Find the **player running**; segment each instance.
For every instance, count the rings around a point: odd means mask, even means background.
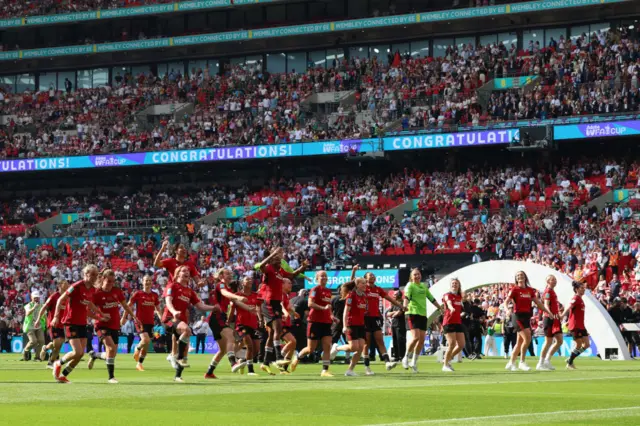
[[[463,306],[461,288],[461,282],[456,278],[452,278],[450,285],[450,291],[443,296],[443,303],[445,311],[443,318],[443,332],[447,341],[447,350],[444,355],[442,372],[453,372],[454,370],[450,362],[465,348],[465,330],[462,324],[461,315],[463,310]]]
[[[296,319],[300,317],[299,316],[290,304],[290,299],[289,295],[292,289],[292,282],[288,279],[284,279],[283,284],[282,308],[283,310],[283,323],[282,340],[287,343],[282,348],[282,352],[285,362],[281,369],[281,374],[289,374],[288,369],[290,363],[295,353],[297,342],[291,331],[292,323],[292,317]]]
[[[566,360],[566,368],[570,370],[576,370],[574,360],[590,347],[589,335],[584,324],[585,310],[585,304],[582,297],[585,292],[585,288],[583,284],[574,280],[572,284],[575,294],[570,303],[562,314],[562,317],[569,315],[568,327],[572,334],[575,343],[575,347],[571,353],[570,358]]]
[[[135,348],[133,357],[136,362],[136,369],[139,371],[144,371],[143,363],[147,354],[153,332],[154,322],[154,312],[159,318],[163,317],[160,308],[160,300],[158,295],[151,291],[153,283],[153,278],[149,275],[145,275],[142,282],[143,290],[139,290],[133,293],[128,303],[129,307],[135,306],[136,317],[139,321],[141,325],[137,328],[140,338],[140,342]],[[126,313],[121,320],[121,326],[126,322],[128,316]]]
[[[122,307],[126,313],[132,317],[137,327],[142,326],[138,318],[137,318],[130,307],[125,301],[125,296],[121,289],[114,287],[115,281],[115,275],[114,271],[110,269],[105,269],[100,276],[101,286],[93,295],[93,303],[103,312],[107,314],[108,318],[100,318],[96,321],[95,326],[96,334],[105,348],[106,352],[95,353],[91,350],[89,353],[88,369],[92,369],[96,360],[101,359],[105,361],[108,373],[108,383],[117,384],[118,382],[114,375],[120,327],[120,307]]]
[[[546,308],[551,312],[552,316],[544,313],[543,323],[545,334],[545,342],[542,348],[539,361],[535,369],[541,371],[550,370],[555,370],[550,361],[552,356],[556,353],[561,346],[563,342],[562,326],[560,320],[558,299],[554,289],[558,283],[554,275],[549,275],[546,279],[547,285],[543,294],[543,302]]]
[[[542,303],[538,297],[535,290],[530,285],[529,279],[524,271],[518,271],[515,277],[515,286],[513,286],[504,302],[506,306],[512,301],[514,305],[513,321],[517,329],[517,340],[509,361],[505,369],[512,371],[522,370],[528,372],[531,368],[525,363],[526,352],[531,340],[531,336],[530,321],[533,314],[532,302],[542,311],[553,317],[553,315]],[[517,369],[515,363],[518,356],[520,356],[520,362]]]
[[[195,264],[188,258],[188,252],[186,247],[181,243],[176,243],[174,247],[175,258],[162,259],[162,255],[167,249],[169,245],[169,240],[164,240],[160,249],[154,259],[154,266],[157,268],[164,268],[169,273],[169,282],[173,281],[176,269],[181,266],[185,266],[189,269],[191,278],[198,279],[197,284],[201,287],[207,284],[205,281],[200,279],[200,275]],[[172,336],[172,347],[171,352],[167,359],[171,364],[174,369],[178,367],[176,362],[178,343],[175,336]],[[189,313],[185,312],[187,323]],[[188,353],[182,354],[186,358]],[[162,295],[166,298],[166,293]],[[188,350],[188,346],[185,350]]]
[[[83,280],[77,282],[72,285],[61,295],[56,304],[54,317],[52,321],[52,327],[59,328],[60,324],[64,324],[65,334],[71,347],[71,351],[55,362],[53,367],[53,377],[60,383],[70,383],[67,377],[74,369],[82,358],[87,343],[87,319],[89,312],[101,319],[108,320],[109,316],[96,307],[93,302],[94,285],[98,278],[98,269],[95,265],[89,264],[83,270]],[[63,310],[62,320],[59,319]]]
[[[203,303],[198,296],[192,289],[188,287],[191,278],[189,268],[183,265],[178,267],[175,271],[174,280],[169,283],[165,290],[165,307],[161,321],[165,324],[168,333],[174,334],[178,340],[177,363],[174,381],[179,382],[183,382],[182,375],[183,369],[189,366],[188,362],[185,359],[185,352],[188,350],[191,331],[188,321],[188,308],[192,305],[201,311],[212,311],[218,308]]]
[[[367,283],[364,278],[356,278],[355,281],[351,281],[341,286],[341,298],[345,299],[345,305],[343,313],[343,331],[349,344],[339,346],[333,345],[330,357],[335,358],[335,353],[342,351],[349,353],[355,352],[344,375],[354,377],[358,375],[353,371],[358,362],[365,345],[365,317],[368,307],[367,308],[368,299],[366,293]]]
[[[369,348],[374,341],[381,355],[381,359],[386,363],[386,369],[391,370],[398,364],[390,360],[383,340],[382,329],[384,322],[380,306],[381,298],[385,299],[401,309],[403,304],[390,296],[382,289],[375,284],[376,278],[372,272],[367,272],[364,277],[367,283],[366,293],[368,298],[367,303],[368,309],[365,318],[365,345],[363,349],[363,353],[366,375],[374,375],[370,368]],[[351,280],[354,281],[356,272],[359,268],[359,265],[355,265],[352,271]]]
[[[309,296],[308,303],[309,308],[307,334],[307,346],[299,352],[298,358],[293,360],[291,364],[291,370],[295,371],[300,358],[314,352],[320,342],[323,354],[322,357],[322,368],[321,377],[333,377],[333,374],[329,372],[332,336],[331,331],[331,326],[334,321],[331,309],[331,304],[332,294],[330,289],[326,288],[328,277],[326,271],[321,270],[316,273],[316,281],[318,285],[311,289]]]
[[[209,379],[216,379],[214,371],[217,366],[226,353],[232,372],[236,372],[246,366],[246,362],[238,362],[235,353],[235,337],[232,328],[229,326],[227,314],[230,306],[230,301],[235,301],[246,302],[246,298],[240,294],[235,294],[229,290],[230,285],[233,280],[233,273],[227,268],[219,270],[217,277],[217,281],[210,292],[208,303],[218,308],[209,315],[209,325],[212,331],[213,337],[219,346],[219,350],[213,357],[204,378]]]
[[[258,265],[264,276],[263,280],[266,285],[264,294],[263,315],[265,325],[268,335],[265,348],[265,357],[264,364],[267,366],[274,361],[279,367],[288,363],[284,358],[281,352],[282,324],[282,305],[283,281],[285,278],[292,279],[304,271],[308,265],[307,260],[303,261],[301,266],[293,272],[288,272],[282,268],[282,260],[284,252],[282,248],[276,248],[271,254]]]
[[[441,306],[432,295],[429,290],[427,285],[421,281],[421,272],[417,269],[412,269],[410,276],[410,280],[405,289],[405,296],[402,308],[407,312],[407,322],[408,326],[411,331],[411,338],[407,345],[406,353],[402,361],[403,368],[411,368],[414,373],[418,373],[418,359],[423,348],[427,326],[427,311],[426,304],[427,298],[437,309],[442,309]]]
[[[35,322],[35,324],[39,324],[42,316],[47,311],[47,325],[50,335],[51,342],[41,348],[40,359],[45,359],[46,351],[51,350],[47,366],[47,368],[53,368],[53,364],[59,357],[59,353],[65,340],[64,328],[60,327],[53,327],[52,322],[55,316],[57,302],[61,295],[68,289],[69,285],[66,280],[63,280],[58,283],[58,290],[51,294],[43,305]]]
[[[247,277],[243,279],[242,290],[238,295],[243,297],[236,299],[232,303],[236,308],[236,330],[240,338],[246,347],[246,364],[248,371],[248,375],[253,376],[257,375],[254,370],[253,358],[259,349],[260,342],[260,338],[257,331],[259,326],[259,317],[261,310],[258,294],[252,291],[252,280]]]

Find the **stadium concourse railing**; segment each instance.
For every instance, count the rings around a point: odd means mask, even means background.
[[[129,218],[114,220],[81,219],[69,224],[54,225],[54,235],[62,235],[72,237],[99,236],[112,236],[122,232],[126,234],[143,233],[156,233],[160,231],[174,233],[180,230],[180,221],[175,218]]]

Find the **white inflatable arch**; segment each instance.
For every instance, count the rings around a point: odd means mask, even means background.
[[[517,272],[523,270],[529,278],[532,287],[542,292],[546,286],[546,277],[553,274],[557,280],[556,292],[560,303],[567,306],[573,296],[572,279],[556,270],[537,264],[529,262],[503,260],[501,261],[488,261],[474,264],[460,269],[440,279],[430,290],[433,296],[440,302],[444,294],[449,291],[451,279],[455,277],[461,281],[462,292],[488,285],[506,283],[513,283]],[[604,360],[605,352],[612,352],[618,356],[613,359],[624,360],[630,360],[630,354],[619,329],[606,310],[588,290],[583,297],[585,304],[585,325],[595,344],[600,355]],[[437,314],[434,306],[428,303],[427,314],[430,320]]]

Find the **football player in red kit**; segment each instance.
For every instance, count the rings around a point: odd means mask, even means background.
[[[555,290],[557,284],[557,280],[554,275],[549,275],[546,280],[547,285],[543,293],[543,303],[553,316],[544,313],[543,323],[545,334],[545,342],[542,348],[539,361],[535,369],[541,371],[548,370],[555,370],[550,361],[553,354],[557,352],[563,342],[562,326],[560,320],[560,316],[558,299]]]
[[[153,332],[154,320],[154,314],[161,318],[160,301],[159,295],[151,291],[153,283],[153,278],[149,275],[145,275],[142,282],[143,290],[139,290],[133,293],[128,303],[130,307],[135,307],[136,316],[141,324],[137,330],[141,339],[135,349],[133,357],[137,364],[135,368],[139,371],[144,371],[143,363],[147,354]],[[121,322],[122,326],[127,321],[128,315],[124,314]]]
[[[53,327],[51,324],[55,315],[57,302],[60,297],[68,288],[70,284],[65,280],[63,280],[58,283],[58,290],[51,294],[41,309],[35,323],[39,324],[41,320],[41,316],[47,312],[47,327],[49,330],[51,342],[42,348],[40,356],[40,359],[44,359],[45,354],[47,350],[51,350],[51,351],[47,368],[53,368],[53,364],[59,357],[59,353],[65,340],[64,328],[60,327]]]
[[[95,353],[91,350],[89,353],[88,369],[92,369],[96,359],[101,359],[105,361],[108,373],[108,383],[116,384],[119,382],[114,378],[115,364],[115,359],[117,354],[120,326],[120,308],[122,307],[126,313],[131,316],[138,327],[142,326],[140,320],[136,318],[132,310],[129,305],[125,303],[125,296],[121,289],[114,287],[115,281],[115,273],[110,269],[106,269],[101,273],[100,280],[101,287],[93,293],[93,303],[103,312],[107,314],[108,318],[100,318],[96,321],[95,326],[96,334],[105,347],[106,352]]]
[[[571,353],[570,358],[566,360],[567,365],[566,368],[575,371],[574,360],[586,350],[590,347],[589,335],[586,329],[584,321],[585,315],[585,304],[582,297],[585,292],[585,288],[582,283],[575,281],[572,284],[575,295],[563,313],[562,317],[569,315],[568,327],[573,337],[575,343],[575,347]]]
[[[542,303],[538,297],[535,289],[531,287],[527,275],[522,271],[518,271],[515,277],[515,284],[511,289],[504,303],[507,305],[512,302],[514,306],[514,310],[513,321],[518,331],[516,344],[512,353],[509,361],[505,368],[511,371],[517,371],[518,368],[524,371],[529,371],[530,367],[525,363],[526,352],[531,340],[531,334],[530,323],[533,313],[533,308],[532,304],[534,304],[542,311],[553,317],[553,315]],[[515,367],[515,361],[519,355],[520,359],[519,367]]]

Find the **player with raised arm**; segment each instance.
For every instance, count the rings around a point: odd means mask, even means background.
[[[184,358],[184,354],[188,350],[191,333],[191,329],[188,323],[188,316],[186,313],[191,305],[202,311],[213,311],[219,308],[203,303],[198,296],[192,289],[188,287],[191,278],[189,268],[183,265],[178,267],[175,271],[174,280],[170,282],[165,290],[165,308],[163,314],[162,321],[166,328],[168,333],[174,334],[178,340],[177,363],[174,381],[179,382],[183,382],[182,375],[183,369],[188,367],[188,363]]]
[[[584,324],[585,310],[585,304],[582,297],[585,292],[585,288],[583,284],[577,281],[573,281],[572,285],[575,294],[570,303],[562,314],[562,318],[569,314],[568,327],[573,337],[575,344],[570,356],[566,361],[566,368],[570,370],[576,370],[574,360],[590,347],[589,335]]]
[[[59,357],[59,353],[65,340],[64,328],[60,327],[54,327],[51,325],[56,312],[56,308],[57,302],[61,295],[68,289],[69,285],[66,280],[61,280],[58,284],[58,290],[51,294],[43,305],[35,322],[35,324],[39,324],[42,316],[47,312],[47,325],[50,335],[51,342],[41,348],[40,359],[44,360],[47,349],[51,351],[47,366],[49,368],[53,368],[53,364]]]
[[[418,373],[418,360],[424,346],[425,335],[427,328],[427,300],[439,309],[441,309],[440,305],[432,295],[426,283],[421,282],[421,272],[416,268],[411,271],[410,276],[410,280],[405,289],[405,296],[403,304],[403,308],[407,313],[407,323],[411,332],[411,338],[407,345],[406,353],[402,361],[403,368],[411,368],[414,373]]]
[[[531,332],[530,323],[533,313],[533,309],[532,304],[535,304],[541,311],[546,312],[549,316],[553,316],[551,312],[545,307],[537,296],[536,291],[530,285],[529,279],[524,271],[518,271],[515,277],[515,283],[504,302],[506,306],[513,301],[514,308],[513,321],[517,329],[517,340],[509,361],[505,369],[516,372],[518,368],[524,371],[529,371],[530,367],[525,363],[526,352],[531,340]],[[515,366],[515,361],[520,355],[520,362],[518,367]]]
[[[288,370],[289,364],[295,354],[295,349],[298,342],[291,331],[292,323],[292,317],[296,319],[300,317],[299,316],[290,304],[290,297],[289,295],[292,289],[292,281],[286,278],[283,283],[283,297],[282,301],[283,317],[283,323],[282,340],[287,343],[282,346],[282,353],[286,363],[281,368],[281,374],[289,374]]]
[[[262,280],[266,285],[264,294],[263,315],[265,325],[268,335],[265,347],[265,357],[264,364],[268,366],[271,362],[275,362],[279,367],[288,363],[284,358],[281,352],[282,324],[282,307],[283,281],[285,278],[292,279],[304,271],[308,265],[307,260],[303,261],[301,266],[293,272],[288,272],[282,268],[282,261],[284,252],[282,248],[277,248],[265,259],[259,263],[258,267],[264,275]]]
[[[209,319],[209,325],[212,331],[213,337],[219,346],[219,350],[213,357],[204,378],[209,379],[216,379],[215,370],[218,364],[226,354],[230,364],[232,372],[236,372],[246,366],[246,362],[238,361],[235,354],[235,337],[233,332],[228,323],[227,313],[231,302],[236,301],[246,302],[245,297],[240,294],[235,294],[231,292],[229,286],[233,280],[233,274],[229,269],[223,268],[217,273],[217,280],[210,292],[208,303],[213,306],[217,306],[216,310],[211,312]]]
[[[93,302],[102,312],[106,313],[108,318],[100,318],[96,321],[95,326],[96,334],[105,348],[106,352],[94,353],[92,350],[89,354],[88,368],[91,370],[96,360],[101,359],[105,361],[108,373],[108,383],[117,384],[118,382],[114,375],[120,327],[120,308],[122,307],[126,313],[131,316],[138,327],[142,324],[135,316],[130,306],[126,303],[124,294],[120,288],[114,287],[115,281],[115,273],[110,269],[106,269],[101,273],[100,280],[101,287],[93,293]]]
[[[545,333],[545,342],[542,348],[536,370],[542,371],[547,370],[555,370],[550,361],[552,356],[561,346],[563,342],[562,326],[560,320],[560,316],[558,299],[554,289],[557,283],[555,276],[549,275],[546,279],[547,285],[543,293],[543,303],[552,316],[544,312],[543,324]]]
[[[71,351],[55,362],[53,368],[53,377],[60,383],[70,383],[67,378],[82,359],[87,342],[87,318],[90,312],[98,318],[104,320],[108,320],[109,316],[96,307],[93,302],[94,287],[99,275],[98,268],[90,263],[83,268],[83,280],[74,283],[61,295],[56,304],[55,312],[51,327],[58,327],[62,324],[65,330],[65,335],[71,347]]]
[[[453,372],[454,370],[450,362],[462,351],[465,346],[465,332],[461,317],[463,309],[462,295],[461,290],[461,282],[456,278],[452,278],[450,285],[450,291],[443,296],[443,303],[445,311],[443,318],[443,332],[447,341],[447,350],[444,356],[442,372]]]
[[[142,282],[143,290],[135,291],[128,302],[129,307],[133,308],[135,305],[135,314],[141,325],[137,328],[140,338],[140,342],[135,348],[133,357],[136,362],[136,369],[139,371],[144,371],[143,363],[147,354],[153,332],[154,320],[154,314],[161,318],[163,313],[160,309],[160,298],[155,292],[151,291],[153,283],[153,278],[149,275],[145,275]],[[129,315],[125,313],[121,321],[121,325],[124,325]]]
[[[332,295],[331,290],[327,288],[328,278],[326,271],[323,270],[316,273],[316,281],[318,284],[310,292],[308,300],[309,312],[308,316],[307,337],[307,346],[298,353],[298,358],[292,361],[291,366],[292,371],[294,371],[299,361],[299,359],[314,352],[320,342],[323,354],[322,357],[322,368],[321,377],[333,377],[333,374],[329,372],[332,339],[331,326],[334,321],[331,309],[331,303]]]

